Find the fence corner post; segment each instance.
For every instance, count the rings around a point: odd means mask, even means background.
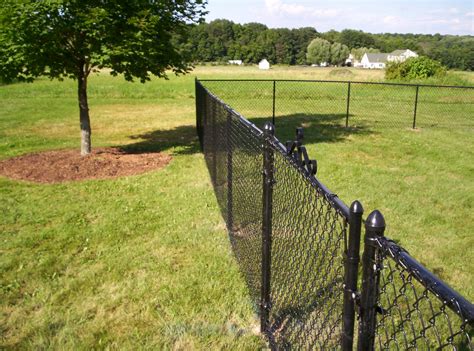
[[[261,325],[261,332],[264,333],[268,330],[269,315],[271,307],[271,301],[270,292],[271,286],[270,282],[271,278],[271,252],[272,230],[272,208],[273,194],[274,172],[274,154],[270,144],[271,140],[275,134],[275,130],[272,123],[266,122],[264,126],[263,145],[263,209],[262,232],[262,246],[261,279],[261,299],[260,303]]]
[[[358,351],[369,351],[374,350],[375,335],[377,306],[377,302],[379,293],[379,279],[380,273],[376,257],[377,250],[375,240],[379,237],[383,237],[386,225],[385,220],[381,212],[375,210],[369,214],[366,220],[365,225],[364,251],[362,261],[362,269],[363,273],[362,280],[362,288],[360,300],[361,308],[359,330]]]
[[[350,209],[349,226],[349,232],[347,250],[345,254],[345,264],[344,269],[345,273],[344,282],[343,322],[342,341],[342,350],[347,351],[353,351],[354,322],[355,320],[355,307],[357,292],[358,271],[360,256],[359,254],[360,250],[361,228],[363,211],[364,211],[362,204],[358,201],[354,201],[351,205]]]

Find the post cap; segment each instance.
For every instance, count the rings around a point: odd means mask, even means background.
[[[297,127],[296,130],[296,140],[300,142],[304,139],[304,132],[302,127]]]
[[[366,228],[383,229],[385,229],[386,225],[384,217],[380,211],[376,210],[373,210],[369,215],[366,220],[365,225]]]
[[[356,200],[354,201],[353,201],[350,208],[350,212],[356,214],[362,214],[364,211],[362,204],[357,200]]]
[[[264,133],[267,134],[274,135],[275,131],[275,129],[274,125],[270,122],[265,122],[263,129]]]

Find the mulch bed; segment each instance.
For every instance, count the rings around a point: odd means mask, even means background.
[[[139,174],[165,167],[171,160],[171,156],[164,153],[128,153],[117,148],[97,148],[89,155],[85,156],[81,156],[78,149],[70,150],[58,150],[29,154],[0,161],[0,174],[9,178],[30,181],[40,183],[56,183],[89,179],[104,179]]]

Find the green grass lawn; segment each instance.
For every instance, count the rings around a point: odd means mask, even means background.
[[[256,349],[265,345],[258,334],[258,322],[245,285],[232,254],[194,129],[194,77],[209,78],[272,78],[331,79],[331,70],[276,67],[268,72],[259,71],[253,67],[198,67],[192,75],[163,81],[155,79],[144,85],[102,74],[91,78],[89,91],[94,146],[130,146],[154,151],[164,151],[174,155],[170,165],[160,171],[112,180],[97,180],[51,185],[40,185],[0,178],[1,239],[0,248],[0,327],[2,348],[81,349],[101,348],[196,349]],[[473,227],[474,180],[472,128],[422,128],[414,132],[408,128],[354,128],[345,130],[305,113],[285,111],[278,115],[277,130],[283,141],[293,137],[295,125],[305,125],[305,140],[311,156],[318,159],[318,177],[348,204],[355,199],[361,200],[367,213],[376,207],[383,212],[388,224],[387,235],[395,239],[423,263],[470,299],[474,300]],[[0,159],[43,150],[80,147],[75,83],[70,81],[59,82],[42,79],[34,83],[0,86]],[[350,70],[353,76],[336,79],[371,80],[383,79],[379,71]],[[259,123],[258,115],[248,115]]]

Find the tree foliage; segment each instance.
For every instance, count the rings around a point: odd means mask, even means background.
[[[330,63],[336,65],[342,65],[348,57],[350,53],[349,49],[346,45],[339,43],[333,43],[330,48]]]
[[[2,80],[7,81],[14,79],[30,81],[39,76],[45,76],[58,79],[69,78],[78,80],[78,95],[82,136],[81,153],[86,154],[90,152],[90,126],[87,99],[87,78],[92,71],[106,67],[111,69],[111,74],[116,75],[121,74],[130,81],[137,77],[142,83],[150,79],[150,74],[166,78],[166,71],[171,70],[177,74],[189,72],[188,58],[182,47],[178,45],[187,33],[187,23],[201,21],[204,14],[205,0],[157,0],[153,1],[131,0],[72,0],[54,1],[24,0],[15,2],[5,1],[0,9],[0,75]]]
[[[371,34],[365,33],[361,31],[346,29],[341,32],[337,41],[345,45],[350,49],[355,48],[368,47],[372,47],[375,45],[375,41]]]
[[[321,38],[317,38],[312,40],[308,46],[307,51],[307,61],[312,64],[319,64],[325,62],[329,62],[331,58],[331,46],[330,42]]]
[[[424,56],[418,56],[420,57],[410,58],[403,62],[392,62],[388,63],[385,73],[386,79],[404,80],[423,79],[431,77],[439,77],[446,74],[446,68],[439,62]]]
[[[456,68],[466,70],[474,70],[474,36],[465,36],[418,34],[400,34],[394,33],[372,34],[356,30],[347,29],[340,32],[333,30],[323,33],[318,33],[315,28],[309,27],[294,29],[278,28],[274,29],[258,23],[240,24],[225,20],[216,20],[211,22],[190,26],[189,41],[183,42],[182,46],[191,53],[195,62],[225,62],[230,59],[239,59],[247,63],[256,63],[263,58],[267,58],[272,64],[302,64],[309,63],[306,58],[307,48],[313,39],[322,38],[333,44],[338,43],[347,46],[358,60],[366,52],[391,52],[398,49],[409,49],[439,61],[449,68]]]

